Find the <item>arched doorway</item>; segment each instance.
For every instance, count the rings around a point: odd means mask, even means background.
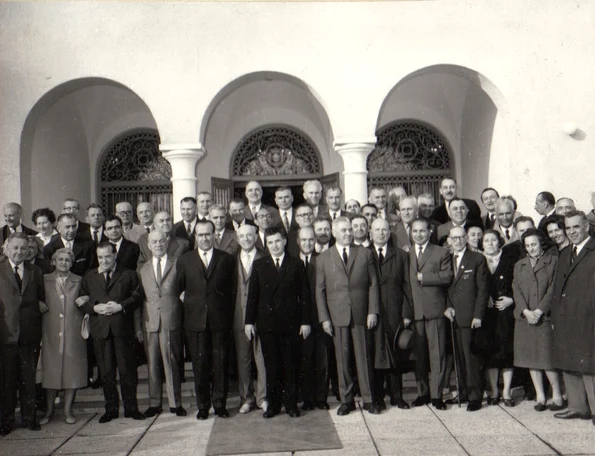
[[[230,167],[230,173],[231,179],[212,178],[212,188],[214,200],[220,204],[227,204],[230,198],[235,197],[243,198],[246,185],[249,181],[256,180],[263,186],[263,202],[274,206],[274,190],[280,186],[289,186],[292,190],[294,197],[294,205],[302,204],[303,200],[301,187],[306,180],[317,179],[323,183],[323,187],[339,184],[339,173],[323,176],[322,162],[319,151],[314,143],[307,135],[290,125],[268,125],[252,131],[241,140],[233,152]]]
[[[171,213],[172,203],[171,165],[163,158],[159,149],[159,136],[156,130],[147,129],[128,132],[113,141],[104,151],[98,163],[98,180],[101,205],[108,214],[114,214],[117,202],[128,201],[134,209],[139,203],[150,202],[157,211],[167,211]]]
[[[408,195],[418,195],[422,193],[429,193],[434,196],[435,201],[439,201],[439,188],[441,179],[454,176],[454,167],[452,150],[445,138],[434,128],[421,122],[413,120],[404,120],[394,122],[381,128],[377,133],[377,145],[368,157],[367,166],[369,187],[383,187],[388,191],[391,187],[400,186],[404,187]]]

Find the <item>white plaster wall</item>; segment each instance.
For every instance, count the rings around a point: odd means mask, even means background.
[[[497,130],[507,138],[493,137],[492,153],[497,152],[500,161],[493,166],[510,171],[505,180],[490,167],[490,177],[519,198],[522,211],[530,214],[535,194],[542,189],[573,196],[580,207],[586,207],[595,173],[592,153],[595,124],[595,86],[591,81],[595,70],[595,11],[591,0],[564,2],[557,0],[502,0],[489,2],[449,1],[357,3],[248,3],[229,4],[199,3],[76,2],[68,3],[0,3],[0,136],[3,142],[0,176],[0,202],[20,199],[20,135],[27,115],[39,98],[58,84],[81,77],[105,77],[127,86],[147,103],[157,122],[163,143],[196,143],[205,110],[222,87],[246,73],[265,70],[283,72],[299,78],[312,87],[328,114],[335,140],[373,135],[382,101],[399,80],[420,68],[438,64],[451,64],[471,68],[487,78],[498,89],[507,105],[507,116],[497,122]],[[565,121],[574,121],[585,133],[583,141],[566,137],[561,129]]]

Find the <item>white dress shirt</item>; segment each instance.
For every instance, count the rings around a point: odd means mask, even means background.
[[[335,246],[338,252],[340,257],[343,258],[343,252],[345,248],[347,255],[348,259],[350,256],[350,247],[348,246],[340,246],[339,244],[335,244]]]
[[[198,249],[199,254],[202,261],[205,266],[207,269],[212,259],[214,249],[211,247],[208,251],[204,251],[200,249]]]
[[[24,277],[24,263],[20,263],[22,264],[18,265],[18,272],[21,279],[25,278]],[[10,265],[13,272],[14,274],[15,268],[17,266],[12,260],[9,260]]]
[[[247,252],[241,249],[240,258],[245,271],[248,272],[251,270],[251,267],[255,257],[256,251],[255,247],[251,251]]]
[[[583,248],[586,244],[590,238],[588,235],[580,244],[576,245],[577,251],[577,256],[578,256]],[[574,247],[575,246],[571,247],[574,248]]]
[[[95,228],[91,226],[90,226],[89,230],[91,238],[91,240],[94,240],[94,236],[93,235],[95,231],[97,232],[97,236],[98,242],[101,242],[102,237],[103,233],[103,227]]]
[[[65,248],[73,249],[74,240],[70,241],[65,240],[62,236],[61,239],[61,240]]]
[[[152,259],[152,264],[154,271],[156,279],[159,275],[157,271],[157,264],[160,259],[161,276],[163,276],[163,272],[165,268],[165,265],[167,261],[167,254],[164,255],[164,256],[159,259],[153,256]]]
[[[123,237],[122,237],[116,242],[111,241],[109,242],[116,246],[116,253],[118,253],[122,243]]]
[[[288,225],[285,230],[289,231],[290,228],[292,223],[293,217],[293,208],[290,207],[289,209],[280,211],[281,220],[285,226],[285,216],[287,217]]]
[[[279,262],[279,267],[281,267],[282,266],[285,255],[285,253],[283,253],[278,257],[276,257],[272,256],[273,262],[275,265],[276,267],[277,261],[278,258]]]
[[[300,252],[300,256],[299,254],[301,260],[304,264],[306,263],[306,259],[308,260],[308,264],[311,263],[312,255],[312,253],[306,255]]]

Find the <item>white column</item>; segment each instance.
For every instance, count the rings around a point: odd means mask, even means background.
[[[342,157],[344,165],[344,202],[354,198],[362,204],[366,204],[368,200],[367,189],[367,157],[374,148],[376,143],[376,137],[364,138],[349,141],[345,140],[338,140],[334,142],[334,150]]]
[[[199,143],[195,144],[183,144],[159,145],[164,158],[171,164],[172,172],[173,200],[173,204],[172,215],[175,222],[181,218],[178,208],[179,203],[182,198],[189,196],[195,197],[197,185],[196,172],[196,162],[205,155],[204,147]]]

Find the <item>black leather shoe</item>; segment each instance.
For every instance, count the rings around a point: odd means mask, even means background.
[[[434,408],[435,408],[439,410],[445,410],[446,408],[446,404],[440,399],[432,399],[431,402]]]
[[[356,407],[354,402],[351,402],[347,403],[342,403],[337,412],[337,415],[342,416],[348,415],[351,412],[356,410]]]
[[[467,411],[471,412],[480,410],[482,408],[482,404],[481,401],[470,401],[467,406]]]
[[[176,407],[178,408],[170,408],[170,413],[175,413],[177,417],[178,416],[187,416],[187,411],[181,406]]]
[[[115,413],[106,412],[100,417],[98,421],[102,424],[107,423],[114,419],[117,419],[119,416],[119,414]]]
[[[489,397],[487,399],[487,405],[498,405],[498,404],[500,401],[500,397],[493,398]]]
[[[568,401],[563,401],[562,404],[556,404],[553,402],[549,405],[546,407],[551,411],[558,411],[566,409],[568,405],[567,402]]]
[[[263,417],[266,419],[275,417],[279,412],[279,411],[271,409],[268,409],[267,411],[263,413]]]
[[[144,412],[145,417],[150,418],[155,416],[161,413],[162,411],[163,410],[159,407],[150,407]]]
[[[316,402],[316,408],[322,410],[329,410],[330,408],[329,404],[326,402]]]
[[[197,412],[196,419],[199,420],[204,420],[208,419],[209,411],[208,409],[199,409],[198,414]]]
[[[307,411],[313,410],[315,409],[315,405],[313,402],[309,401],[305,401],[302,406],[302,410]]]
[[[143,420],[145,419],[145,415],[137,410],[138,411],[125,412],[124,416],[126,417],[124,418],[130,418],[134,420]]]
[[[443,402],[448,405],[458,405],[459,403],[458,398],[454,397],[456,398],[450,398]],[[468,401],[468,399],[461,399],[460,403],[463,404],[467,403]]]
[[[503,399],[504,405],[507,407],[514,407],[516,404],[513,398],[509,398],[511,399]]]
[[[3,436],[9,435],[13,428],[13,423],[6,423],[8,424],[3,424],[0,428],[0,436],[5,437]]]
[[[300,417],[300,415],[301,415],[299,410],[297,407],[295,408],[286,409],[286,411],[289,417],[293,418]]]
[[[36,419],[32,419],[34,420],[22,420],[21,425],[22,427],[32,431],[37,431],[41,430],[41,427],[39,423],[38,423]]]
[[[227,418],[230,416],[229,413],[225,407],[220,407],[222,408],[215,408],[214,411],[216,415],[217,416],[221,418]]]
[[[381,412],[381,410],[379,406],[375,403],[364,403],[363,405],[363,409],[369,413],[372,414],[380,414]]]
[[[546,410],[547,408],[545,403],[538,403],[534,406],[534,410],[538,412],[542,412]]]
[[[592,419],[591,415],[587,413],[584,413],[567,411],[566,412],[556,413],[554,415],[555,418],[562,419],[580,419],[585,420]]]
[[[375,401],[376,406],[382,411],[386,410],[387,408],[386,402],[382,399],[380,399]]]
[[[98,379],[92,380],[94,379],[89,379],[89,381],[88,386],[89,386],[93,389],[98,389],[102,387],[102,382],[101,377],[96,378]]]
[[[431,401],[430,397],[426,396],[419,396],[412,402],[411,406],[416,407],[426,405],[430,403]]]
[[[403,398],[399,397],[397,398],[391,398],[390,402],[391,406],[396,406],[400,409],[410,409],[410,406]]]

